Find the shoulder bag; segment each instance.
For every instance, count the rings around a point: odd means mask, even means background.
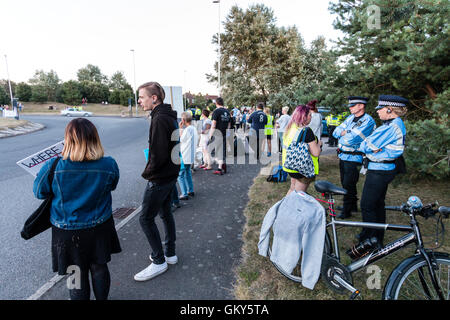
[[[294,170],[307,178],[311,178],[315,176],[314,164],[309,151],[308,145],[305,141],[306,135],[306,129],[299,130],[296,140],[295,137],[287,149],[286,155],[286,159],[284,165],[285,169]],[[303,136],[302,140],[299,139]]]
[[[22,239],[28,240],[48,229],[51,227],[50,218],[50,211],[52,203],[53,194],[44,200],[41,204],[30,216],[26,221],[21,232]],[[50,187],[52,184],[55,169],[60,157],[57,157],[55,161],[54,161],[50,170],[49,177]]]

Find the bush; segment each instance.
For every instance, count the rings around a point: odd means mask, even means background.
[[[18,97],[20,101],[27,102],[29,102],[32,97],[32,87],[29,85],[23,82],[20,83],[16,85],[16,97]]]
[[[82,98],[81,96],[79,84],[78,82],[73,80],[70,80],[62,84],[60,92],[57,94],[60,94],[62,101],[66,104],[72,105],[79,104]]]
[[[445,113],[441,118],[435,119],[430,119],[412,122],[406,120],[405,124],[407,129],[405,155],[404,155],[407,167],[407,177],[413,180],[420,178],[434,178],[438,180],[450,179],[449,157],[450,149],[450,130],[448,121],[448,117]]]
[[[38,84],[32,86],[32,90],[31,101],[36,102],[46,102],[48,99],[48,95],[46,89],[43,85]]]

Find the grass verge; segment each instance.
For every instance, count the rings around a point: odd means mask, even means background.
[[[21,126],[25,125],[29,122],[26,120],[17,120],[13,118],[6,118],[0,117],[0,130],[7,129],[12,129]]]
[[[266,181],[266,176],[258,175],[249,191],[249,202],[244,212],[246,223],[243,234],[242,260],[236,270],[237,281],[234,290],[236,299],[255,300],[343,300],[348,299],[350,295],[339,295],[327,287],[323,280],[319,280],[313,290],[306,289],[299,284],[287,279],[277,271],[268,258],[263,257],[258,254],[257,245],[259,239],[260,229],[265,215],[272,205],[283,198],[289,188],[290,180],[285,183],[271,183]],[[424,204],[433,202],[437,200],[441,205],[450,205],[450,184],[446,182],[422,181],[418,183],[399,183],[394,180],[389,187],[385,205],[399,205],[407,200],[409,196],[416,195],[420,197]],[[375,263],[381,270],[381,289],[368,289],[367,283],[371,275],[365,268],[353,274],[353,285],[361,291],[364,300],[374,300],[381,299],[382,289],[392,270],[405,258],[414,253],[414,246],[409,246]],[[316,180],[327,180],[340,186],[338,158],[334,155],[320,157],[320,173]],[[338,233],[341,250],[341,261],[345,264],[350,263],[350,258],[345,255],[345,251],[355,243],[354,236],[360,232],[360,228],[340,228]],[[433,249],[436,221],[432,219],[425,220],[419,216],[420,227],[424,235],[425,246]],[[387,211],[387,223],[409,225],[409,218],[402,213]],[[446,232],[442,247],[435,251],[450,252],[450,219],[444,220]],[[386,244],[402,235],[400,232],[387,231],[384,238]],[[361,175],[357,187],[360,198],[365,179],[365,175]],[[319,199],[320,195],[311,184],[307,192]],[[361,222],[361,213],[353,214],[352,220]],[[337,205],[342,205],[342,196],[336,196]]]

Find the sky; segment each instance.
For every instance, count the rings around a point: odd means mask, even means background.
[[[27,82],[34,74],[36,70],[55,71],[62,81],[77,80],[77,70],[91,64],[98,66],[103,73],[109,77],[117,71],[122,71],[130,84],[136,86],[149,81],[156,81],[165,86],[183,86],[183,92],[210,94],[218,94],[217,84],[207,83],[205,74],[213,72],[214,63],[217,59],[217,45],[212,44],[212,38],[219,30],[219,5],[209,0],[36,0],[0,0],[0,79],[8,79],[8,66],[10,80],[17,82]],[[306,44],[322,35],[328,40],[337,39],[341,34],[331,26],[334,18],[328,10],[328,0],[262,0],[258,1],[236,0],[220,0],[220,21],[224,22],[233,4],[245,9],[254,4],[261,3],[271,8],[277,20],[277,25],[286,27],[296,25]]]

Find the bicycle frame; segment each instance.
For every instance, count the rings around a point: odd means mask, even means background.
[[[346,221],[336,220],[335,215],[329,212],[334,212],[334,205],[335,201],[331,195],[325,202],[329,204],[329,208],[326,211],[331,218],[331,222],[327,223],[327,228],[331,227],[333,235],[333,248],[336,259],[340,262],[340,255],[339,246],[336,228],[338,226],[367,228],[396,231],[401,232],[408,232],[407,234],[389,243],[382,248],[376,250],[366,256],[354,261],[349,265],[347,266],[348,270],[352,273],[363,268],[368,265],[383,258],[388,255],[405,247],[412,243],[416,243],[420,246],[422,243],[420,232],[416,223],[412,223],[410,226],[404,225],[390,224],[374,223],[368,222]]]
[[[331,218],[331,222],[327,223],[327,228],[331,226],[333,234],[334,253],[336,258],[340,263],[340,254],[336,226],[356,227],[389,230],[409,233],[389,243],[382,248],[375,250],[366,256],[364,256],[346,266],[349,272],[352,273],[361,269],[368,265],[385,257],[407,246],[412,243],[415,243],[417,248],[416,251],[422,255],[426,259],[428,267],[432,280],[433,285],[440,298],[443,299],[442,292],[437,283],[436,276],[433,269],[431,260],[423,246],[422,236],[415,217],[414,215],[410,214],[410,226],[402,225],[364,222],[336,220],[334,206],[335,202],[331,194],[326,202],[318,199],[319,201],[329,203],[329,208],[325,211]],[[347,284],[340,278],[340,283],[345,286]],[[348,285],[350,291],[356,289]]]
[[[326,226],[332,226],[333,234],[334,253],[339,262],[340,258],[339,248],[336,230],[336,226],[358,227],[378,229],[397,231],[408,231],[409,233],[384,246],[383,248],[378,249],[367,255],[353,262],[347,266],[348,270],[352,273],[366,266],[367,265],[379,260],[392,253],[412,243],[416,243],[416,236],[411,226],[390,224],[370,223],[346,221],[337,221],[332,216],[332,222]]]

